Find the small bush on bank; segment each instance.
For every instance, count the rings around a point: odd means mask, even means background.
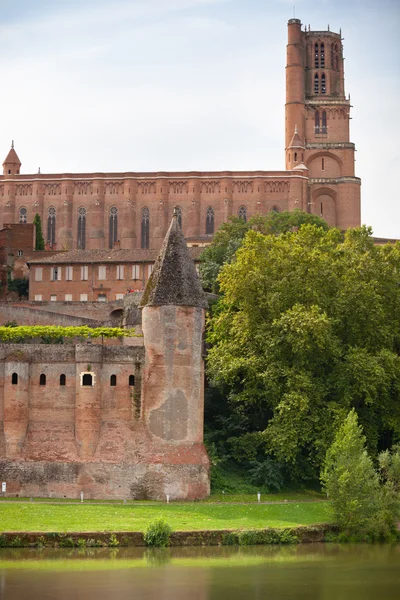
[[[222,540],[223,545],[238,545],[242,546],[257,545],[296,544],[299,540],[295,534],[289,530],[246,530],[248,531],[236,532],[230,532],[223,535]]]
[[[161,547],[165,547],[169,545],[170,536],[172,532],[171,528],[165,520],[161,518],[158,518],[151,522],[148,527],[144,535],[144,540],[147,546]]]

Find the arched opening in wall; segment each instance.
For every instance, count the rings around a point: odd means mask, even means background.
[[[60,377],[60,386],[65,386],[66,384],[66,376],[65,374],[61,374]]]
[[[211,235],[214,233],[214,212],[213,208],[209,206],[207,209],[206,214],[206,234]]]
[[[135,385],[135,379],[134,375],[129,375],[129,386],[131,386],[131,387]]]
[[[320,131],[320,114],[319,110],[316,110],[315,113],[315,132],[317,135]]]
[[[294,155],[294,162],[297,162],[297,152],[295,152]]]
[[[317,72],[314,76],[314,93],[317,94],[319,93],[319,76]]]
[[[27,208],[25,207],[21,207],[19,210],[19,222],[20,224],[24,224],[27,223]]]
[[[326,77],[324,73],[321,76],[321,94],[326,94]]]
[[[238,210],[238,217],[241,219],[245,222],[247,222],[247,208],[244,206],[240,206]],[[289,159],[290,161],[290,158]]]
[[[115,387],[117,384],[117,378],[115,374],[112,374],[110,377],[110,386]]]
[[[78,210],[77,238],[77,249],[85,249],[86,245],[86,216],[87,212],[85,207],[80,207]]]
[[[17,385],[18,383],[18,374],[14,372],[15,373],[12,373],[11,381],[12,385]]]
[[[327,133],[327,115],[326,111],[322,111],[322,133]]]
[[[325,160],[323,157],[321,160],[321,170],[324,171],[325,169]]]
[[[334,53],[334,67],[336,71],[339,71],[339,55],[338,46],[339,45],[335,44]]]
[[[142,208],[141,221],[141,249],[148,249],[149,247],[150,220],[150,212],[148,207]]]
[[[118,239],[118,211],[117,207],[113,206],[110,208],[109,221],[109,247],[110,249],[114,248],[115,243]]]
[[[325,67],[325,50],[324,43],[321,43],[320,48],[320,67],[323,68]]]
[[[319,50],[318,43],[315,43],[314,48],[314,66],[315,68],[319,68]]]
[[[92,386],[93,384],[93,378],[92,374],[86,373],[82,375],[82,386]]]
[[[272,207],[271,212],[274,212],[279,213],[280,211],[279,209],[276,205]]]
[[[42,373],[40,376],[39,381],[39,385],[41,386],[45,386],[46,384],[46,375]]]
[[[50,246],[50,249],[52,249],[55,243],[56,237],[56,211],[55,207],[51,207],[48,209],[47,228],[47,241]]]
[[[180,229],[182,229],[182,211],[181,207],[177,206],[174,209]]]

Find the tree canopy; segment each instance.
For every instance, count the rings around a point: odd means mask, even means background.
[[[338,230],[305,223],[299,230],[276,235],[266,235],[251,228],[245,233],[232,262],[222,266],[217,280],[221,294],[209,322],[208,341],[212,344],[208,356],[208,374],[212,384],[219,387],[229,399],[230,414],[224,416],[233,427],[229,443],[231,448],[250,450],[254,444],[286,467],[293,476],[317,476],[336,431],[351,408],[355,409],[366,436],[369,452],[374,456],[400,438],[400,244],[375,246],[369,228],[351,229],[344,235]],[[231,226],[239,230],[239,224],[235,221]]]
[[[42,227],[40,215],[36,213],[34,218],[33,223],[35,226],[35,250],[44,250],[45,248],[45,244],[43,235],[42,231]]]

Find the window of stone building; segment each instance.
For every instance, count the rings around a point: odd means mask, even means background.
[[[247,208],[244,206],[240,206],[238,210],[238,217],[242,219],[245,223],[247,220]]]
[[[65,269],[65,279],[68,281],[72,281],[73,279],[73,267],[71,266],[66,266]]]
[[[42,295],[40,294],[35,294],[34,299],[36,301],[42,301]]]
[[[135,384],[135,379],[134,375],[129,375],[129,386],[134,386]]]
[[[151,274],[152,274],[154,266],[154,264],[149,264],[148,267],[148,276],[149,278]]]
[[[89,373],[85,373],[83,374],[82,375],[82,380],[81,385],[84,386],[92,386],[93,384],[93,375]]]
[[[314,48],[314,68],[319,68],[319,50],[318,43],[315,43]]]
[[[88,301],[88,294],[84,293],[80,294],[80,301],[84,301],[84,302]]]
[[[14,372],[13,374],[12,372],[12,376],[11,381],[12,385],[17,385],[18,383],[18,374]]]
[[[66,384],[66,376],[65,374],[61,374],[60,377],[60,386],[65,386]]]
[[[124,298],[124,294],[122,293],[117,293],[116,296],[116,300],[122,300]]]
[[[139,265],[135,264],[137,265],[132,265],[132,278],[133,280],[137,280],[140,279],[140,265]]]
[[[41,267],[36,267],[35,270],[35,281],[42,281],[43,277],[43,268]]]
[[[324,43],[321,43],[320,48],[320,67],[323,68],[325,67],[325,50]]]
[[[50,295],[50,301],[57,301],[57,295]]]
[[[118,239],[118,211],[117,207],[113,206],[110,208],[109,221],[109,249],[113,248],[115,243]]]
[[[106,294],[100,293],[97,297],[97,301],[104,302],[108,301],[107,300],[107,298]]]
[[[61,280],[62,268],[60,267],[51,267],[50,278],[53,281],[59,281]]]
[[[148,249],[149,247],[150,220],[150,212],[148,208],[142,208],[141,223],[141,249]]]
[[[327,133],[327,115],[326,111],[322,111],[322,133]]]
[[[206,234],[210,235],[214,233],[214,210],[213,208],[209,206],[206,211]]]
[[[112,374],[110,377],[110,386],[114,386],[113,387],[117,385],[117,378],[115,374]]]
[[[319,76],[317,72],[314,76],[314,93],[317,94],[319,93]]]
[[[54,245],[56,240],[56,209],[53,207],[49,207],[48,211],[47,226],[47,241],[50,246],[52,249]]]
[[[321,77],[321,94],[326,94],[326,78],[325,74],[322,74]]]
[[[21,207],[19,210],[19,223],[22,224],[27,223],[27,208],[25,207]]]
[[[86,245],[86,214],[87,216],[86,208],[80,207],[78,210],[77,236],[77,249],[85,249]]]
[[[103,265],[102,265],[98,267],[98,279],[101,280],[106,280],[107,276],[107,267]]]
[[[81,280],[88,280],[88,266],[84,265],[86,266],[81,266]]]
[[[65,301],[72,301],[72,294],[65,294]]]
[[[18,250],[18,256],[23,256],[23,250]]]
[[[294,155],[294,162],[297,162],[297,152],[295,152]]]
[[[315,113],[315,133],[317,133],[318,134],[320,130],[320,114],[319,110],[316,110]]]
[[[324,158],[322,158],[321,165],[321,170],[324,171],[325,169],[325,163]]]
[[[116,278],[119,280],[123,280],[124,278],[124,265],[117,265],[116,268]]]
[[[39,381],[39,385],[41,386],[45,386],[46,384],[46,375],[42,373],[40,376]]]

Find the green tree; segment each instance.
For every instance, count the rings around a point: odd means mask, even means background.
[[[238,217],[232,217],[222,225],[215,235],[212,243],[203,252],[201,258],[200,271],[204,288],[215,293],[219,291],[218,277],[220,270],[223,265],[232,261],[246,234],[250,230],[258,231],[264,234],[277,234],[286,233],[300,227],[304,224],[313,224],[326,230],[329,226],[322,218],[299,210],[279,212],[271,211],[265,216],[257,215],[246,221]]]
[[[35,226],[35,250],[44,250],[45,248],[45,244],[42,231],[42,227],[40,215],[36,212],[33,222]]]
[[[282,463],[293,477],[317,477],[329,446],[339,426],[351,408],[355,408],[367,439],[368,449],[373,457],[400,438],[400,265],[400,244],[375,247],[368,227],[348,231],[344,237],[340,231],[305,224],[298,231],[275,235],[265,235],[252,229],[247,232],[232,262],[223,266],[218,277],[221,295],[208,322],[208,340],[211,346],[208,356],[208,373],[212,386],[224,389],[229,409],[225,418],[229,424],[235,421],[234,415],[243,414],[246,432],[263,432],[264,453]],[[231,437],[241,437],[245,434],[238,431]]]

